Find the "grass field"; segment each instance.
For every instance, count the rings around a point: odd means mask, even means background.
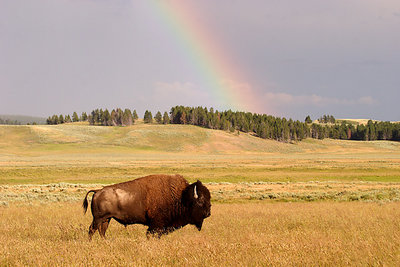
[[[398,235],[400,224],[400,143],[386,141],[366,142],[309,139],[292,144],[260,139],[247,134],[230,133],[182,125],[155,125],[139,124],[129,127],[103,127],[78,124],[67,124],[54,126],[43,125],[29,126],[0,126],[0,244],[0,265],[137,265],[246,266],[363,265],[396,266],[400,264],[400,240]],[[126,229],[114,221],[107,232],[108,238],[105,242],[97,236],[93,242],[87,242],[87,231],[92,215],[82,216],[81,202],[87,190],[156,173],[180,173],[190,181],[202,180],[210,190],[213,204],[211,217],[207,219],[200,233],[191,225],[160,239],[146,240],[144,226],[131,226]]]
[[[315,140],[311,139],[292,144],[260,139],[247,134],[235,134],[183,125],[152,125],[140,124],[130,127],[92,127],[84,125],[32,126],[0,126],[0,184],[49,183],[65,182],[76,183],[114,183],[154,173],[180,173],[191,180],[200,179],[206,182],[253,182],[262,181],[266,182],[289,181],[293,182],[306,181],[363,181],[400,182],[400,144],[395,142],[378,141],[374,142],[365,142],[330,140]]]
[[[107,231],[107,240],[101,240],[97,234],[92,242],[87,241],[87,229],[90,223],[90,215],[83,216],[80,205],[76,203],[59,203],[44,205],[18,205],[7,208],[0,208],[1,215],[0,226],[0,265],[25,266],[71,266],[91,266],[95,265],[108,266],[163,266],[167,265],[186,266],[311,266],[316,265],[339,266],[377,266],[397,266],[400,261],[400,210],[397,203],[382,204],[357,202],[334,203],[328,202],[304,203],[273,203],[260,202],[243,204],[214,204],[212,210],[212,216],[205,221],[202,231],[198,232],[193,226],[188,226],[160,239],[146,239],[144,226],[129,226],[125,228],[113,221]]]

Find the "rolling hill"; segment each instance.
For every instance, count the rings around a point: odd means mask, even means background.
[[[326,139],[322,140],[308,139],[295,143],[286,143],[261,139],[245,133],[231,133],[223,131],[207,129],[190,125],[168,125],[146,124],[141,123],[128,127],[112,127],[83,125],[82,122],[58,125],[42,125],[0,126],[0,153],[46,153],[70,151],[91,153],[100,151],[139,152],[164,152],[200,154],[226,154],[257,153],[306,153],[319,151],[337,153],[362,152],[369,153],[387,151],[399,151],[400,143],[387,141],[364,142],[358,141],[346,141]]]
[[[163,125],[138,123],[128,127],[90,126],[82,122],[58,125],[0,125],[0,184],[69,182],[78,183],[112,183],[157,173],[179,173],[193,180],[198,179],[209,182],[294,181],[343,181],[399,181],[399,173],[400,143],[389,141],[350,141],[326,139],[322,140],[308,139],[295,143],[285,143],[272,140],[265,140],[248,134],[207,129],[190,125]]]

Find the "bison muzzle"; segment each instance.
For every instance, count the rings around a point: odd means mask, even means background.
[[[210,192],[200,181],[190,184],[180,175],[151,175],[130,181],[107,186],[98,190],[90,190],[86,195],[83,202],[84,213],[86,213],[88,205],[87,197],[89,193],[94,192],[91,204],[91,208],[93,220],[89,228],[89,239],[91,239],[94,233],[98,230],[101,237],[105,238],[105,233],[112,218],[118,222],[126,226],[130,224],[142,224],[148,226],[147,236],[154,235],[161,236],[189,224],[195,225],[200,232],[204,219],[210,216]]]

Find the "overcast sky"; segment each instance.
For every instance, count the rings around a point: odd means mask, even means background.
[[[0,114],[16,114],[48,117],[48,115],[88,112],[95,108],[113,108],[117,107],[136,109],[141,117],[145,109],[153,111],[168,111],[173,105],[206,106],[219,109],[227,107],[206,88],[206,77],[202,76],[193,60],[182,49],[181,40],[166,26],[167,22],[156,9],[157,2],[164,1],[173,5],[179,4],[193,6],[195,12],[190,14],[203,29],[209,30],[210,41],[223,48],[237,70],[242,71],[246,80],[241,82],[247,85],[256,96],[261,105],[257,110],[248,110],[303,120],[307,114],[314,119],[325,114],[333,115],[337,118],[360,118],[399,121],[400,83],[400,0],[338,0],[332,1],[310,0],[295,1],[283,0],[119,0],[0,0]]]

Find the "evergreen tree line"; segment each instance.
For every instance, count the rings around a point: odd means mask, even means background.
[[[135,121],[139,118],[135,109],[132,111],[128,109],[123,110],[119,108],[110,111],[109,113],[108,109],[96,109],[89,113],[88,116],[86,112],[83,112],[80,117],[75,111],[72,116],[68,115],[56,115],[50,116],[47,120],[47,124],[52,125],[60,124],[64,123],[84,121],[88,121],[90,125],[113,126],[126,126],[133,125]],[[162,116],[160,111],[157,112],[154,118],[153,117],[151,111],[146,110],[144,114],[144,123],[153,123],[154,121],[159,124],[170,124],[170,117],[166,111]]]
[[[400,141],[400,123],[382,122],[374,122],[371,120],[365,125],[360,124],[356,126],[345,121],[338,123],[332,115],[324,115],[319,119],[320,123],[312,123],[310,116],[306,117],[305,122],[296,121],[289,119],[276,117],[269,115],[235,111],[214,111],[213,108],[176,106],[171,108],[170,113],[164,112],[163,116],[159,110],[153,118],[151,111],[146,110],[143,117],[144,123],[173,124],[189,124],[211,129],[216,129],[233,132],[238,132],[250,133],[264,139],[271,139],[285,142],[298,141],[308,138],[322,139],[327,138],[349,140],[362,140],[366,141],[377,140],[387,140]],[[87,121],[92,125],[115,126],[125,126],[132,125],[139,118],[135,110],[132,112],[128,109],[123,110],[118,107],[110,112],[106,109],[99,109],[93,110],[88,116],[84,111],[80,117],[75,111],[72,116],[54,115],[46,120],[48,124],[58,124],[68,122]]]
[[[322,139],[327,138],[349,140],[362,140],[366,141],[381,140],[385,140],[400,141],[400,123],[382,122],[374,122],[370,119],[366,125],[362,124],[355,126],[345,121],[337,123],[333,115],[324,115],[319,120],[322,124],[313,123],[309,116],[306,117],[305,122],[295,121],[291,119],[281,118],[263,114],[258,114],[247,112],[234,112],[230,110],[221,112],[201,107],[194,108],[192,107],[176,106],[171,109],[171,123],[178,124],[190,124],[212,129],[228,130],[232,132],[236,131],[250,133],[261,138],[288,142],[301,140],[305,138],[309,138]]]
[[[170,117],[166,111],[162,116],[160,111],[158,111],[154,117],[154,121],[159,124],[169,124],[170,122]],[[153,117],[151,111],[146,110],[144,114],[144,123],[152,123],[153,121]]]
[[[68,115],[54,115],[47,118],[47,124],[52,125],[73,122],[88,121],[90,125],[115,126],[128,126],[133,124],[138,118],[136,110],[132,111],[128,109],[123,110],[119,108],[111,110],[111,112],[107,109],[96,109],[89,113],[88,116],[86,112],[82,112],[81,117],[74,111],[72,116]]]
[[[290,119],[274,117],[269,115],[246,112],[231,111],[231,110],[219,112],[210,107],[209,111],[207,108],[199,107],[194,108],[192,107],[176,106],[171,109],[171,123],[176,124],[190,124],[212,129],[218,129],[233,132],[237,131],[240,132],[251,133],[264,139],[272,139],[287,142],[301,140],[309,136],[309,132],[310,130],[308,124]]]
[[[370,119],[366,125],[362,124],[355,126],[349,123],[343,121],[339,124],[330,125],[312,124],[311,129],[312,134],[312,138],[322,139],[327,138],[349,140],[359,140],[366,141],[383,140],[400,141],[400,123],[382,122],[374,122]]]
[[[127,108],[123,110],[120,108],[116,108],[118,109],[113,109],[110,113],[107,108],[106,110],[101,109],[97,109],[92,111],[88,116],[88,120],[91,125],[114,126],[126,126],[133,125],[138,116],[135,109],[133,112]]]
[[[335,120],[334,116],[330,115],[324,115],[322,116],[318,119],[319,124],[320,123],[330,123],[334,124],[336,122],[336,118]]]
[[[86,112],[83,112],[80,117],[76,112],[73,112],[73,114],[71,117],[68,113],[68,115],[61,115],[63,114],[57,115],[49,116],[46,121],[46,123],[50,125],[54,125],[72,122],[87,121],[88,121],[88,116]]]

